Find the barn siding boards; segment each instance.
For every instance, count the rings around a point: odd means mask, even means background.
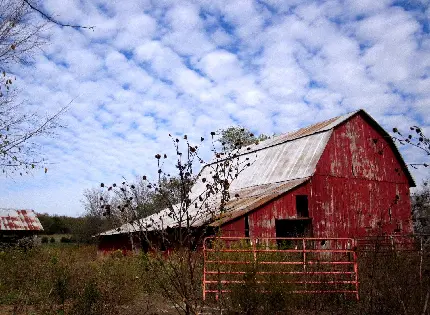
[[[380,133],[376,130],[364,119],[362,115],[356,115],[346,122],[334,129],[332,136],[327,144],[323,153],[317,165],[315,174],[322,174],[340,177],[353,178],[362,178],[370,180],[395,182],[400,183],[408,183],[408,179],[403,166],[392,149],[392,140],[387,140],[385,135]]]
[[[335,128],[318,163],[312,181],[315,193],[314,200],[317,211],[315,214],[321,218],[314,217],[314,221],[322,221],[314,226],[316,236],[328,235],[340,237],[374,235],[378,233],[393,233],[400,225],[402,234],[412,233],[411,208],[409,194],[409,180],[404,168],[392,148],[391,139],[386,139],[385,135],[373,127],[364,115],[357,115]]]
[[[224,237],[245,237],[245,217],[243,216],[235,220],[233,220],[224,225],[221,230],[221,235]]]

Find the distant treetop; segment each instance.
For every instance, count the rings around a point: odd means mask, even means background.
[[[255,136],[252,132],[245,128],[240,126],[232,126],[221,130],[220,133],[221,137],[218,141],[221,143],[225,151],[229,151],[239,147],[249,145],[263,141],[270,137],[264,134],[260,134],[259,136]]]

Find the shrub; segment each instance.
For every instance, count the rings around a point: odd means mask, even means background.
[[[43,236],[41,239],[41,243],[48,243],[49,239],[47,236]]]
[[[62,238],[61,236],[60,242],[63,243],[70,243],[70,238],[63,236]]]
[[[51,243],[55,243],[55,241],[56,243],[55,238],[51,237],[50,242]]]

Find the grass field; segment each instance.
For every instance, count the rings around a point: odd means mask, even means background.
[[[0,314],[114,314],[118,315],[139,314],[175,314],[175,306],[170,297],[175,288],[169,288],[168,278],[164,278],[167,269],[161,269],[162,260],[177,259],[173,256],[166,258],[155,258],[144,254],[124,257],[121,253],[113,253],[107,257],[98,254],[95,246],[83,246],[57,243],[57,246],[40,246],[30,250],[13,250],[0,252]],[[423,313],[425,302],[428,298],[429,282],[426,260],[422,266],[425,278],[419,279],[419,255],[378,255],[374,253],[368,253],[360,258],[360,301],[339,295],[333,296],[293,296],[288,294],[279,286],[270,293],[263,294],[251,286],[243,286],[232,295],[206,305],[202,310],[207,314],[267,314],[272,313],[287,314],[429,314],[428,310]],[[200,278],[196,278],[196,299],[201,299]],[[160,286],[160,278],[165,287]],[[198,253],[195,259],[200,259]]]

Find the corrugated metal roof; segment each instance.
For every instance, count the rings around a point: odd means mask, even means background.
[[[4,209],[0,208],[0,231],[22,231],[26,230],[37,231],[43,231],[43,228],[34,211],[32,210],[26,210]]]
[[[245,168],[235,180],[231,184],[231,190],[239,190],[248,187],[288,181],[312,176],[315,170],[318,161],[331,135],[332,130],[326,131],[280,143],[274,146],[269,146],[257,152],[246,153],[240,156],[239,162],[245,162],[246,157],[251,164],[251,166]],[[209,164],[203,168],[198,178],[204,178],[208,179],[213,176],[209,173],[214,171],[216,164]],[[199,179],[193,189],[193,193],[200,193],[206,189],[206,184]]]
[[[292,136],[271,144],[251,150],[245,150],[239,157],[239,163],[246,161],[250,163],[231,184],[230,189],[230,195],[234,196],[238,191],[240,197],[232,199],[226,207],[229,214],[230,219],[235,218],[246,210],[249,211],[278,195],[278,190],[284,193],[302,183],[313,175],[318,161],[332,133],[332,129],[322,130],[324,125],[326,129],[332,122],[325,124],[321,123],[319,127],[314,129],[316,133],[305,136],[298,137],[298,131]],[[143,230],[150,230],[177,227],[180,206],[175,206],[175,210],[166,209],[141,220],[125,224],[119,228],[104,232],[100,235],[110,235]],[[193,219],[192,226],[199,226],[213,220],[218,214],[219,200],[213,199],[206,202],[210,205],[208,211],[202,211],[199,203],[197,210],[192,206],[188,211]],[[192,188],[191,199],[196,201],[199,195],[206,191],[206,186],[212,177],[211,173],[216,166],[215,162],[205,166],[200,173],[196,183]],[[204,184],[203,177],[208,180]],[[222,222],[226,220],[224,215]],[[338,121],[344,121],[337,118]],[[304,131],[299,133],[304,134]]]

